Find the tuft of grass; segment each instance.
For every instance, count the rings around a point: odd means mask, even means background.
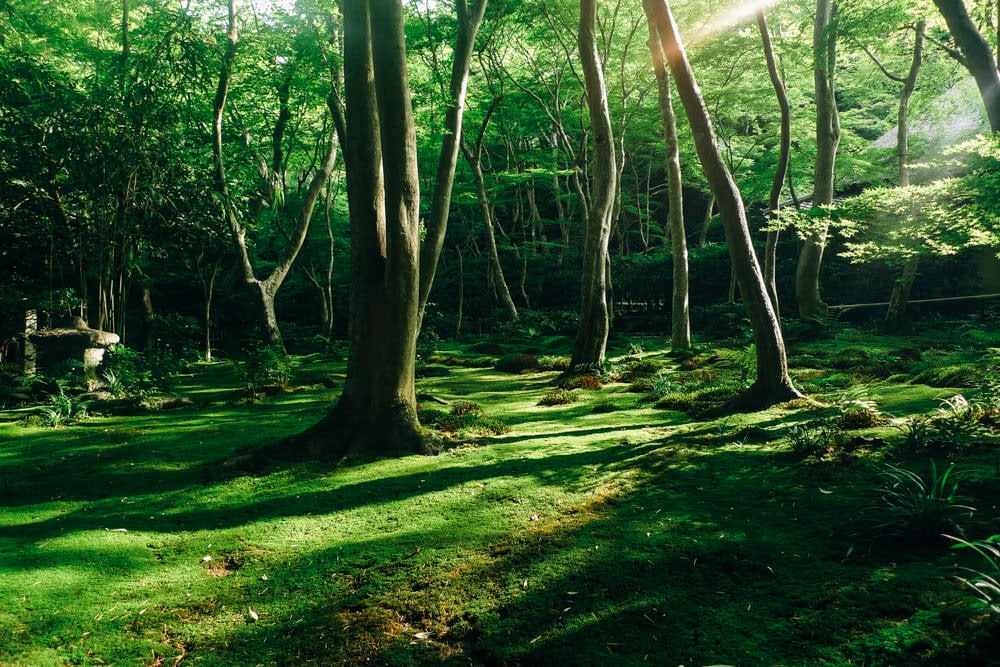
[[[882,484],[879,490],[883,501],[881,508],[886,520],[881,526],[901,535],[925,540],[937,537],[944,532],[954,532],[965,535],[961,523],[975,512],[975,508],[961,503],[963,498],[958,495],[958,480],[954,464],[950,464],[941,472],[932,458],[930,462],[929,474],[925,477],[902,467],[886,463],[881,470]]]

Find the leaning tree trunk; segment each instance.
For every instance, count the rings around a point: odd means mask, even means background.
[[[647,13],[652,16],[693,131],[696,149],[707,179],[716,197],[733,267],[753,330],[756,348],[757,378],[740,401],[745,406],[764,406],[802,396],[792,384],[788,371],[786,354],[778,320],[772,307],[753,247],[741,196],[719,150],[709,115],[688,60],[669,6],[665,0],[642,0]]]
[[[462,137],[462,125],[473,51],[477,34],[487,6],[487,0],[474,0],[470,8],[466,0],[455,0],[457,31],[454,49],[450,85],[450,95],[444,121],[444,134],[441,141],[430,212],[426,224],[426,233],[420,250],[420,297],[419,310],[421,320],[427,303],[445,238],[453,184]]]
[[[658,87],[658,100],[666,145],[666,164],[668,191],[668,229],[672,246],[672,297],[671,320],[671,345],[674,350],[691,348],[689,308],[689,290],[688,253],[683,208],[682,179],[676,118],[672,99],[669,76],[666,66],[662,47],[653,18],[647,13],[649,32],[648,44]]]
[[[615,196],[616,158],[604,76],[597,47],[596,32],[597,0],[581,0],[578,40],[593,142],[592,182],[588,210],[583,261],[582,296],[582,309],[571,362],[572,369],[601,367],[604,363],[609,330],[608,285],[607,259]]]
[[[839,116],[835,94],[836,45],[837,38],[834,17],[836,3],[831,0],[817,0],[817,9],[813,36],[814,59],[814,78],[816,101],[816,136],[817,148],[814,170],[813,207],[829,206],[834,198],[835,166],[840,137]],[[805,240],[797,264],[795,288],[800,317],[808,320],[826,313],[826,306],[820,295],[819,277],[829,227],[822,223],[820,228],[811,231]]]
[[[963,0],[933,0],[935,4],[944,18],[952,35],[964,58],[964,64],[975,79],[985,106],[992,132],[1000,132],[1000,73],[998,73],[997,64],[989,45],[970,16]]]
[[[350,316],[350,346],[346,381],[340,399],[324,419],[298,438],[312,452],[332,456],[355,452],[367,455],[386,455],[424,451],[424,439],[416,417],[414,378],[419,294],[418,272],[419,208],[415,134],[407,73],[401,0],[370,3],[365,0],[344,0],[344,60],[347,138],[345,155],[352,241]],[[378,26],[380,40],[372,40],[372,26]]]
[[[779,153],[768,201],[768,216],[770,220],[776,216],[780,206],[780,198],[789,165],[791,146],[791,116],[790,105],[784,83],[780,75],[769,30],[763,10],[757,12],[757,22],[770,79],[777,98],[780,110],[780,132]],[[764,278],[775,313],[780,318],[780,307],[777,294],[776,273],[777,248],[779,233],[777,229],[767,230],[764,264]]]

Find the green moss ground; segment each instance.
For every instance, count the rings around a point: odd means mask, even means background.
[[[411,457],[338,467],[308,463],[279,465],[254,476],[229,473],[218,465],[238,449],[265,445],[314,423],[336,396],[342,366],[316,356],[299,358],[296,384],[308,386],[249,406],[239,400],[238,381],[228,364],[196,365],[178,391],[199,401],[195,408],[136,417],[97,417],[72,427],[34,430],[18,423],[24,412],[0,412],[0,665],[399,665],[447,664],[516,665],[983,665],[1000,657],[996,622],[982,614],[953,578],[959,555],[942,543],[920,544],[895,539],[882,531],[876,462],[884,451],[820,462],[793,460],[783,436],[791,425],[817,417],[825,408],[781,409],[694,422],[682,412],[656,409],[620,384],[578,393],[577,403],[538,407],[556,373],[515,375],[453,365],[450,375],[419,380],[419,390],[449,400],[473,400],[512,427],[507,434],[464,441],[437,457]],[[966,527],[974,538],[1000,532],[995,452],[988,447],[961,455],[965,491],[979,511]],[[896,417],[933,410],[948,388],[882,381],[871,388],[882,409]],[[858,337],[800,348],[812,381],[844,372],[821,363],[838,349],[865,346]],[[861,432],[893,441],[898,431],[886,426]],[[593,413],[598,403],[613,403],[618,411]],[[546,341],[545,352],[559,354],[557,343]]]

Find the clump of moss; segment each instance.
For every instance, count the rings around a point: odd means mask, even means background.
[[[504,355],[504,348],[498,343],[491,341],[485,341],[471,345],[469,350],[478,354],[493,355]]]
[[[571,359],[566,356],[561,356],[545,355],[538,358],[538,366],[539,370],[548,371],[563,371],[568,369],[570,365]]]
[[[878,410],[863,406],[847,408],[841,414],[839,420],[840,427],[846,430],[854,430],[874,427],[885,424],[888,420]]]
[[[447,366],[452,366],[472,368],[488,368],[493,367],[496,363],[496,359],[492,357],[479,356],[475,357],[463,357],[459,356],[436,353],[427,357],[428,364],[437,364]]]
[[[695,401],[693,394],[677,392],[671,392],[660,397],[655,404],[655,408],[677,410],[687,412],[693,408]]]
[[[499,435],[510,431],[510,426],[501,419],[487,415],[481,405],[470,401],[458,401],[452,405],[448,413],[435,409],[425,409],[418,412],[418,417],[422,425],[434,428],[444,433],[456,434],[462,431],[480,435]]]
[[[595,391],[600,390],[603,386],[600,380],[596,376],[589,374],[577,375],[566,378],[561,381],[559,386],[565,389],[582,389]]]
[[[641,379],[651,377],[657,374],[664,368],[664,364],[658,360],[648,359],[633,359],[625,363],[618,373],[617,379],[622,382],[636,382]]]
[[[577,395],[570,390],[561,388],[557,388],[549,391],[541,397],[538,403],[539,406],[550,406],[565,405],[574,403],[578,400]]]
[[[515,353],[502,356],[496,362],[494,366],[495,370],[502,372],[517,374],[530,371],[535,371],[539,370],[539,360],[535,355],[527,353]]]
[[[592,409],[592,412],[596,414],[604,414],[618,411],[621,407],[609,401],[605,401],[595,404]]]
[[[484,415],[484,409],[480,404],[469,401],[458,401],[452,404],[450,414],[457,417],[463,417],[467,415],[480,416]]]
[[[418,378],[445,377],[450,375],[451,371],[447,366],[434,364],[417,366],[415,376]]]

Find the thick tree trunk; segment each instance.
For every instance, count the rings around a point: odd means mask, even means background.
[[[578,36],[578,45],[584,77],[585,90],[593,140],[590,202],[584,200],[587,210],[582,286],[582,309],[571,362],[571,369],[602,367],[605,358],[609,324],[607,259],[615,196],[616,156],[604,77],[597,46],[596,33],[597,0],[581,0]]]
[[[668,194],[668,230],[672,247],[672,297],[671,320],[671,347],[676,350],[691,347],[691,340],[689,310],[688,253],[683,209],[682,178],[676,117],[673,106],[670,78],[666,66],[662,47],[653,18],[647,14],[649,33],[648,43],[658,87],[658,100],[666,145],[666,163]]]
[[[764,406],[802,396],[792,384],[788,372],[786,355],[779,324],[767,293],[760,267],[754,252],[741,196],[719,150],[710,118],[688,60],[669,6],[664,0],[643,0],[643,7],[653,18],[694,134],[695,144],[703,169],[717,200],[730,254],[730,258],[752,326],[756,348],[757,378],[740,402],[747,407]]]
[[[768,219],[776,216],[780,206],[780,197],[788,171],[791,147],[791,113],[789,101],[783,80],[779,72],[769,29],[764,12],[757,11],[757,22],[770,79],[778,101],[780,112],[780,130],[779,153],[768,201]],[[780,233],[776,230],[768,230],[766,238],[764,266],[764,278],[775,313],[780,318],[780,307],[777,294],[776,277],[777,246]]]
[[[992,132],[1000,132],[1000,73],[998,73],[997,64],[989,45],[970,16],[963,0],[933,0],[935,4],[944,18],[954,40],[964,57],[964,64],[975,79],[985,106]]]
[[[352,239],[352,279],[350,309],[350,348],[346,382],[340,399],[325,418],[298,438],[310,451],[331,457],[354,452],[366,455],[389,455],[424,451],[424,437],[417,422],[414,376],[419,294],[419,209],[415,135],[406,66],[402,7],[399,0],[371,3],[365,0],[344,0],[344,57],[347,139],[345,155]],[[372,41],[372,26],[378,26],[380,40]]]
[[[836,3],[832,0],[817,0],[813,39],[814,59],[814,78],[816,102],[816,136],[817,148],[814,170],[813,207],[819,207],[831,204],[834,196],[836,159],[840,138],[840,122],[835,93],[836,49],[837,36],[834,18]],[[800,318],[811,319],[823,315],[827,306],[821,299],[819,282],[820,272],[829,227],[824,224],[806,238],[799,256],[796,273],[796,295]]]
[[[462,139],[462,125],[472,57],[476,38],[487,4],[487,0],[474,0],[470,8],[465,0],[455,0],[457,31],[454,49],[450,85],[450,97],[444,120],[444,134],[441,141],[430,213],[426,223],[426,234],[420,250],[420,295],[419,312],[422,319],[433,281],[445,238],[455,172]]]

